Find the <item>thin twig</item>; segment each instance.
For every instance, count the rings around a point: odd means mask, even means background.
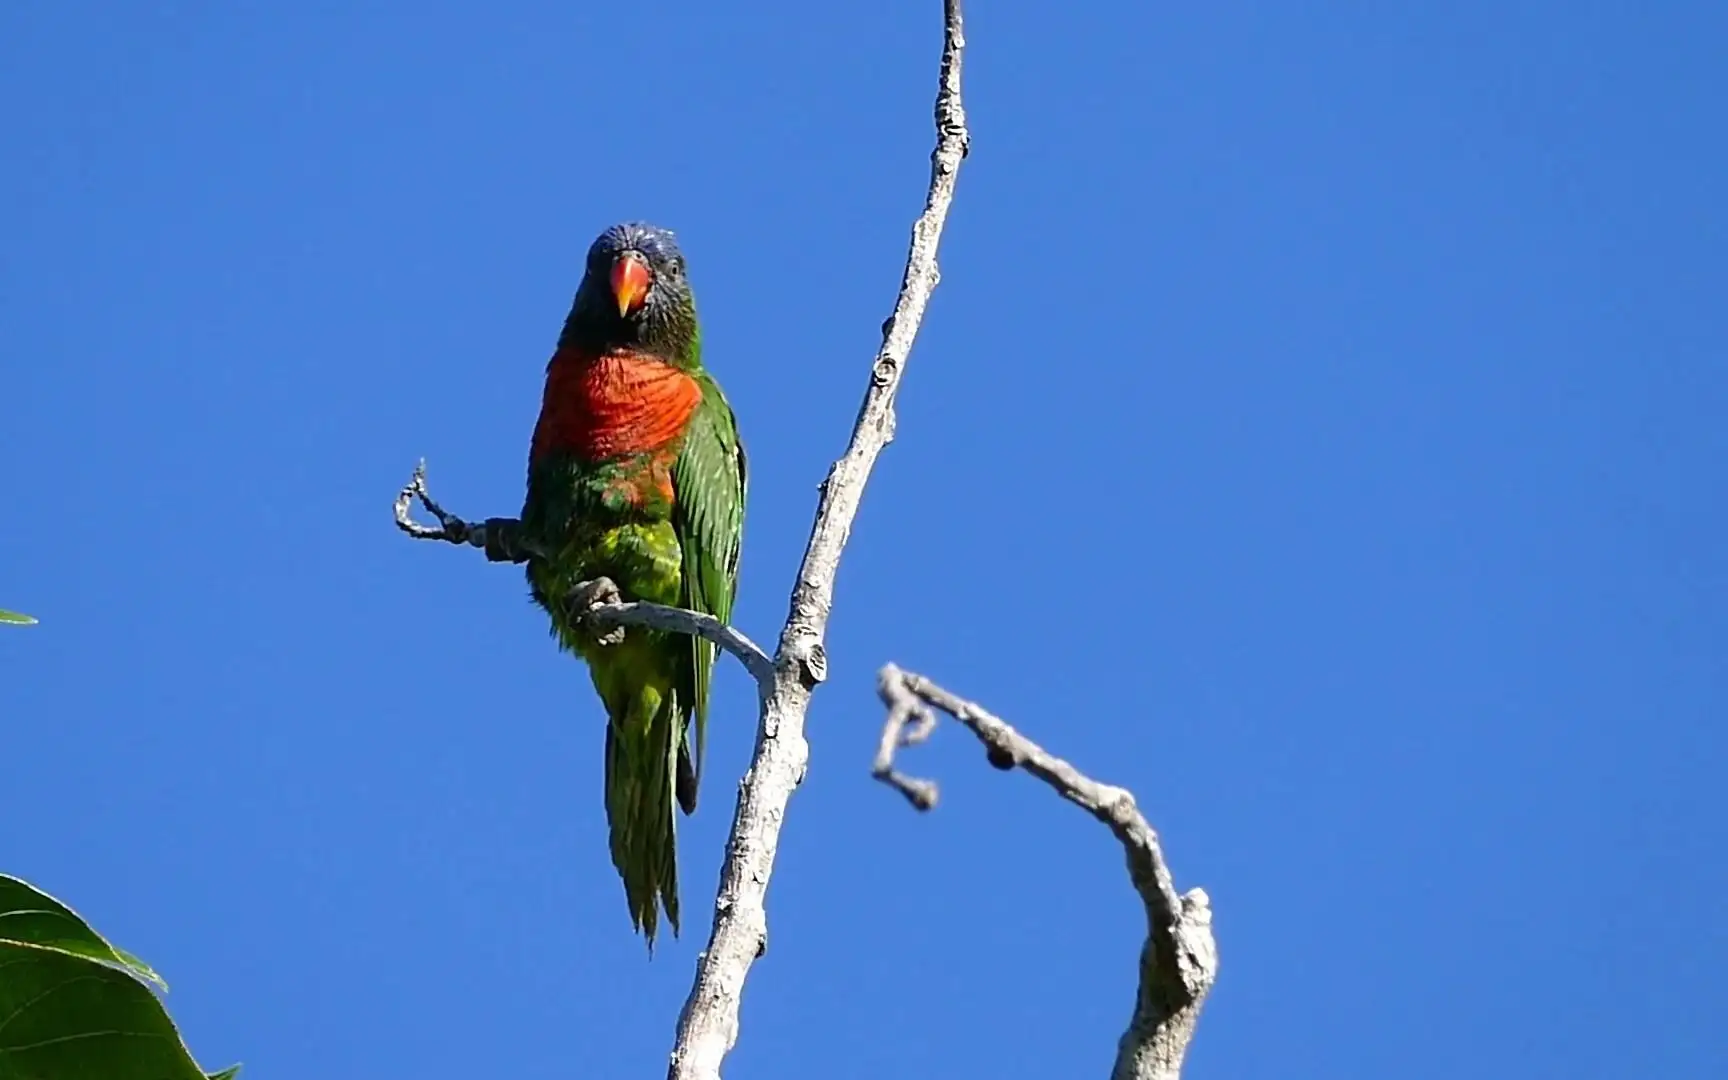
[[[936,712],[915,695],[903,691],[890,695],[888,684],[882,683],[878,689],[889,712],[872,767],[872,775],[901,793],[917,810],[926,811],[935,808],[940,790],[934,781],[912,777],[893,768],[896,751],[900,748],[917,744],[928,738],[936,726]]]
[[[910,778],[891,779],[894,748],[911,742],[899,734],[909,718],[922,718],[921,729],[927,734],[939,709],[961,722],[983,743],[993,765],[1022,768],[1109,827],[1125,850],[1130,878],[1144,905],[1148,920],[1148,937],[1141,954],[1139,987],[1134,1013],[1119,1045],[1111,1080],[1176,1080],[1204,1001],[1217,977],[1217,955],[1208,896],[1199,888],[1178,896],[1157,836],[1128,790],[1094,781],[1066,761],[1056,757],[977,704],[954,695],[924,677],[888,664],[879,673],[878,690],[888,709],[882,748],[871,771],[904,794],[908,783],[929,788],[934,805],[934,783]]]
[[[544,556],[544,552],[522,535],[519,521],[511,518],[491,518],[480,524],[470,523],[446,511],[430,494],[427,486],[425,461],[421,460],[417,465],[409,483],[399,491],[393,506],[395,523],[400,530],[415,539],[441,541],[483,549],[489,560],[519,563],[527,561],[531,556]],[[439,522],[436,527],[413,521],[411,510],[416,500]]]
[[[680,1018],[668,1072],[669,1080],[718,1080],[724,1057],[737,1042],[742,991],[752,964],[767,948],[765,901],[787,803],[803,777],[808,759],[804,722],[812,691],[826,677],[825,635],[839,562],[873,464],[894,433],[894,401],[913,342],[938,279],[937,249],[969,139],[961,97],[961,66],[964,47],[961,0],[944,0],[944,41],[935,111],[937,137],[925,207],[914,228],[902,282],[847,449],[833,466],[823,484],[811,535],[791,596],[789,614],[776,652],[773,688],[764,699],[753,760],[741,784],[734,821],[721,876],[709,946],[700,956],[693,986]]]

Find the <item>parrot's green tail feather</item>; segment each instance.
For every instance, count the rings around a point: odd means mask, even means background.
[[[680,737],[676,763],[676,794],[680,807],[686,815],[694,814],[697,806],[699,776],[693,761],[691,748],[689,744],[689,732],[687,728]]]
[[[629,714],[609,716],[606,740],[606,799],[612,859],[623,881],[633,923],[653,947],[661,905],[674,934],[679,932],[679,915],[674,816],[674,777],[682,743],[676,697],[647,690],[631,697]]]

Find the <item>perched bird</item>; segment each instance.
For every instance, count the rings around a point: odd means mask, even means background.
[[[624,598],[689,608],[728,621],[735,596],[746,488],[746,460],[731,407],[701,361],[698,321],[684,258],[669,230],[634,222],[607,229],[591,244],[584,274],[547,370],[542,406],[532,439],[521,530],[542,553],[526,564],[532,598],[548,612],[559,645],[584,657],[608,717],[605,741],[605,796],[612,859],[623,881],[633,923],[653,946],[661,905],[675,934],[679,926],[674,801],[688,814],[695,812],[716,647],[699,638],[632,626],[618,643],[605,643],[570,610],[575,585],[604,576],[616,584]]]

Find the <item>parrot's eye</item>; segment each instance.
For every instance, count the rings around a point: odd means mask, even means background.
[[[668,266],[669,273],[674,277],[683,277],[685,270],[684,260],[680,257],[674,257],[669,261]]]

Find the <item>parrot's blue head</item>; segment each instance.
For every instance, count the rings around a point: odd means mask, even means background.
[[[583,280],[578,289],[560,344],[579,343],[597,348],[638,347],[680,363],[693,362],[698,335],[694,300],[686,274],[686,261],[671,231],[648,223],[632,222],[615,225],[600,233],[588,250]]]

